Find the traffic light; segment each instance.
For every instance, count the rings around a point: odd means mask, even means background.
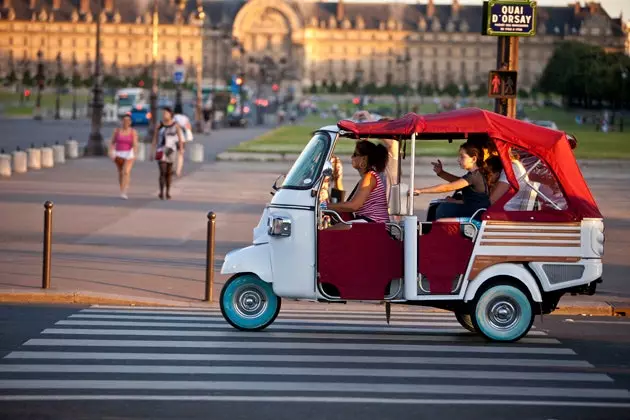
[[[279,85],[275,83],[272,85],[272,89],[274,92],[278,92],[279,89]]]
[[[505,99],[508,98],[516,98],[517,94],[517,71],[505,71],[493,70],[489,72],[488,81],[488,97],[493,98]]]
[[[141,80],[138,82],[138,86],[140,87],[144,87],[144,82],[145,81]]]
[[[235,81],[236,83],[236,85],[241,86],[243,83],[243,78],[239,76],[240,77],[237,77]]]

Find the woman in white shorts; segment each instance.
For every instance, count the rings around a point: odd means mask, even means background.
[[[138,146],[138,136],[136,130],[131,127],[131,118],[128,114],[122,117],[121,127],[115,129],[110,142],[110,156],[115,163],[118,171],[121,198],[128,199],[127,192],[129,186],[131,170],[134,164]]]

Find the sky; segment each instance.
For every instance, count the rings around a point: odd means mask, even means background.
[[[619,17],[620,12],[622,12],[624,21],[630,21],[630,0],[598,0],[611,17],[615,18]],[[574,0],[538,0],[538,6],[566,6],[570,3],[574,3]],[[459,0],[461,5],[480,5],[483,0]],[[344,0],[344,2],[349,3],[355,2],[362,3],[372,2],[377,3],[382,3],[388,0]],[[398,1],[402,1],[406,3],[417,3],[426,4],[428,0],[395,0]],[[434,0],[434,4],[449,4],[453,1],[445,0]],[[337,2],[337,0],[322,0],[325,1]],[[582,0],[580,4],[585,5],[585,1]]]

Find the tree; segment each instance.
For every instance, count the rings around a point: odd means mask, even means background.
[[[454,98],[459,94],[459,88],[455,83],[451,82],[443,89],[442,93]]]
[[[35,81],[32,75],[31,74],[30,70],[26,69],[23,74],[22,80],[22,84],[27,87],[31,87],[33,86]]]
[[[474,93],[477,98],[480,98],[486,96],[488,93],[488,88],[486,84],[482,83],[480,83],[477,87]]]
[[[463,97],[467,97],[470,96],[471,92],[470,88],[467,82],[468,81],[464,81],[462,86],[461,93]]]
[[[530,96],[526,89],[520,88],[517,93],[518,98],[522,99],[526,99]]]
[[[424,96],[428,96],[429,97],[434,95],[434,87],[432,84],[428,83],[424,85]]]
[[[334,94],[338,92],[338,88],[336,82],[334,81],[332,81],[329,88],[329,93]]]
[[[318,90],[317,87],[317,85],[313,82],[311,85],[309,90],[310,94],[316,94]]]

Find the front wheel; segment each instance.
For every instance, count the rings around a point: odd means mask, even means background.
[[[240,330],[255,331],[264,329],[276,319],[281,307],[281,299],[273,291],[271,284],[265,282],[255,275],[247,273],[234,276],[227,281],[222,290],[220,298],[220,307],[223,316],[230,325]]]
[[[528,333],[534,321],[534,315],[530,299],[519,289],[510,285],[496,285],[483,292],[476,302],[472,316],[473,327],[488,339],[493,341],[510,342],[517,341]]]

